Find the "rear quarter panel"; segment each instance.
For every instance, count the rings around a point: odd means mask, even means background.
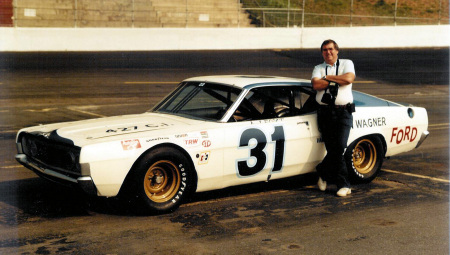
[[[382,135],[387,148],[386,151],[385,156],[390,156],[409,151],[415,148],[419,140],[422,133],[428,129],[428,119],[426,110],[420,107],[407,107],[394,105],[396,106],[358,107],[353,115],[353,128],[352,128],[349,140],[349,144],[361,137],[369,135],[378,134]],[[408,108],[412,109],[414,116],[410,117],[408,113]]]

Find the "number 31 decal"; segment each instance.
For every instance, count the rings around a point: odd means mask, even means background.
[[[237,161],[237,166],[239,175],[243,177],[255,175],[256,174],[263,170],[267,160],[267,155],[264,149],[266,148],[267,142],[266,136],[262,130],[255,128],[251,128],[244,131],[241,136],[239,144],[239,148],[245,147],[249,147],[249,143],[251,139],[255,139],[257,143],[256,146],[250,149],[250,155],[248,159]],[[285,148],[285,138],[283,126],[275,126],[274,132],[271,136],[272,142],[275,142],[275,151],[274,164],[271,172],[275,172],[280,171],[283,165],[284,154]],[[249,166],[249,161],[250,157],[254,157],[256,159],[256,163],[252,166]]]

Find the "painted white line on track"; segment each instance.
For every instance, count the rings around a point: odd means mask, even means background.
[[[141,84],[177,84],[181,82],[159,82],[143,81],[130,81],[128,82],[124,82],[124,84],[138,84],[136,85]]]
[[[428,130],[445,130],[449,129],[448,125],[447,127],[439,127],[431,128]]]
[[[419,94],[412,93],[408,94],[370,94],[370,95],[381,98],[386,97],[397,97],[402,98],[406,97],[413,98],[423,98],[427,97],[431,98],[439,98],[444,97],[448,98],[448,93],[447,95],[443,93],[439,94]]]
[[[29,109],[23,110],[29,112],[34,112],[43,113],[53,111],[59,109],[57,108],[46,108],[42,109]]]
[[[353,84],[372,84],[376,83],[376,81],[354,81]]]
[[[385,169],[381,169],[382,171],[392,173],[404,175],[409,176],[425,179],[427,179],[440,182],[449,183],[450,183],[450,180],[438,178],[426,176],[409,173],[406,173],[393,170]]]
[[[449,126],[449,123],[441,123],[437,124],[429,124],[429,127],[444,126]]]
[[[439,123],[437,124],[429,124],[429,130],[441,130],[448,129],[449,127],[449,123]]]
[[[19,131],[17,130],[3,130],[5,131],[1,131],[0,134],[7,134],[16,133]]]
[[[86,111],[82,110],[77,107],[67,107],[68,110],[69,108],[69,110],[85,114],[90,115],[96,117],[101,117],[99,118],[107,117],[107,116],[99,114]]]
[[[15,165],[7,166],[4,166],[0,167],[2,169],[13,169],[22,168],[23,166],[19,164]]]

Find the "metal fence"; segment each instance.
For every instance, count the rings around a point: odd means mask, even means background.
[[[434,5],[413,7],[405,6],[405,0],[377,0],[384,14],[366,15],[367,11],[362,11],[369,1],[348,0],[325,1],[305,0],[280,0],[276,1],[264,0],[231,0],[229,4],[218,5],[218,1],[180,0],[176,1],[166,1],[108,0],[11,0],[13,13],[11,26],[20,27],[246,27],[250,26],[265,27],[365,26],[398,25],[426,25],[449,24],[449,0],[427,0]],[[327,4],[323,8],[318,10],[319,2]],[[422,15],[415,15],[415,9],[422,10]],[[171,6],[169,2],[177,4]],[[333,5],[327,10],[328,5]]]
[[[325,27],[330,26],[334,27],[343,26],[386,26],[409,25],[434,25],[449,24],[449,20],[440,18],[429,18],[407,17],[383,16],[359,15],[332,14],[314,13],[309,13],[305,12],[301,9],[285,10],[281,9],[277,10],[249,8],[243,8],[256,17],[257,22],[256,26],[263,27]]]
[[[449,0],[432,0],[426,1],[429,5],[413,6],[413,7],[406,5],[406,1],[400,0],[390,0],[391,4],[387,3],[383,0],[379,0],[373,7],[375,14],[371,15],[363,14],[362,9],[367,8],[367,1],[348,0],[330,1],[325,3],[330,6],[329,11],[322,13],[314,5],[321,1],[307,0],[281,0],[277,1],[282,8],[276,8],[264,6],[261,4],[275,1],[253,0],[241,0],[244,4],[243,9],[248,12],[257,26],[266,27],[286,27],[299,26],[303,27],[326,26],[381,26],[390,25],[394,26],[399,25],[434,25],[449,24]],[[377,7],[383,15],[377,14]]]

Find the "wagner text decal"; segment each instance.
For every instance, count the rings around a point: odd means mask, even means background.
[[[379,118],[375,118],[363,119],[355,120],[356,128],[360,128],[375,127],[386,126],[386,121],[385,117],[377,117]]]

